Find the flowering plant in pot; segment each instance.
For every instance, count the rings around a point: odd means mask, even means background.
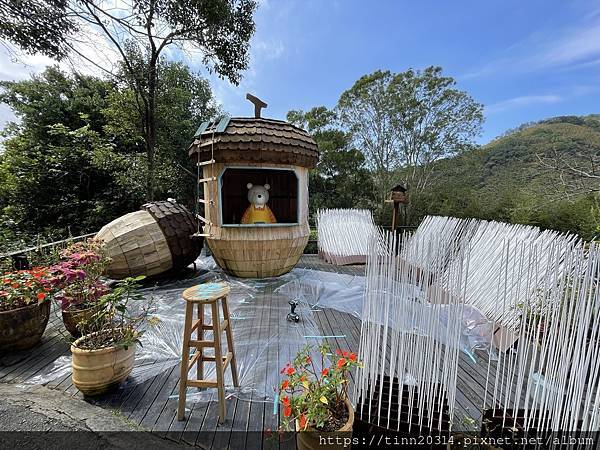
[[[81,326],[88,332],[71,344],[72,362],[72,379],[75,386],[85,395],[96,395],[104,392],[126,379],[133,367],[136,345],[140,343],[139,339],[143,333],[142,326],[147,323],[153,324],[156,320],[151,316],[152,300],[147,301],[145,297],[139,290],[139,282],[145,277],[141,276],[134,278],[127,278],[117,283],[116,287],[98,300],[99,309]]]
[[[293,362],[282,368],[281,373],[286,377],[279,387],[279,398],[283,408],[284,421],[282,427],[289,431],[295,429],[300,432],[298,436],[298,447],[302,449],[315,448],[319,447],[319,435],[346,432],[351,432],[354,419],[353,408],[348,398],[349,375],[351,370],[362,365],[354,353],[338,350],[332,355],[327,345],[322,345],[318,347],[318,362],[311,357],[312,347],[307,346],[297,354]],[[331,358],[331,364],[326,364]],[[309,430],[313,433],[303,433]]]
[[[29,270],[22,270],[4,273],[1,278],[0,289],[0,352],[11,350],[23,350],[34,346],[39,342],[48,322],[50,311],[50,304],[49,300],[54,290],[47,269],[39,267]]]
[[[106,282],[102,277],[109,261],[102,248],[101,242],[92,239],[85,242],[80,242],[69,245],[66,249],[61,252],[61,261],[49,268],[54,286],[60,290],[55,296],[61,307],[64,326],[75,339],[89,330],[82,329],[83,324],[87,323],[92,315],[100,308],[99,299],[110,290]]]

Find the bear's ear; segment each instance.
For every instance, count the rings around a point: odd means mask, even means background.
[[[270,185],[269,184],[265,184],[264,187],[267,191],[268,190],[270,189]]]
[[[251,189],[253,186],[253,184],[252,183],[248,183],[247,185],[247,189]]]

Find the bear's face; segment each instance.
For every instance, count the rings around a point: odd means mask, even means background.
[[[250,203],[260,207],[264,206],[269,200],[269,195],[268,190],[270,189],[270,185],[266,184],[263,186],[258,185],[254,185],[251,183],[247,184],[248,191],[247,198]]]

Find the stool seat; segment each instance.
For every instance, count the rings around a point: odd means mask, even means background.
[[[207,303],[215,301],[228,295],[231,289],[227,283],[223,282],[212,282],[186,288],[183,293],[183,297],[185,301],[194,303],[205,302]]]

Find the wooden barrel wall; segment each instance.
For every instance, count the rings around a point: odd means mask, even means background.
[[[308,242],[310,231],[308,223],[308,169],[300,166],[251,163],[229,164],[218,163],[204,168],[204,178],[214,176],[218,179],[205,184],[204,197],[213,200],[213,204],[207,207],[206,216],[213,225],[204,227],[204,232],[213,235],[206,239],[216,262],[221,268],[232,275],[248,278],[258,278],[278,276],[288,272],[297,264]],[[227,167],[238,167],[293,170],[299,179],[298,193],[298,225],[243,226],[223,226],[220,215],[219,204],[219,177]]]

